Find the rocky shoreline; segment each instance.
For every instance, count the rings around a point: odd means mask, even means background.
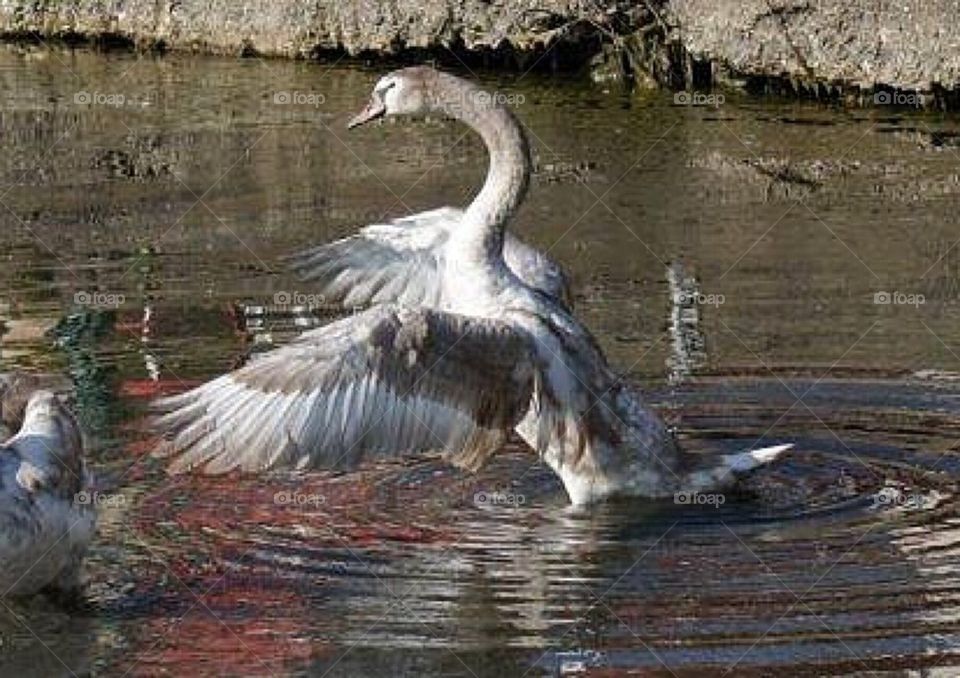
[[[719,85],[817,98],[866,99],[912,107],[956,107],[960,69],[960,0],[904,0],[895,6],[875,0],[823,0],[815,4],[805,0],[640,0],[608,2],[597,0],[427,0],[412,2],[359,0],[340,2],[293,0],[249,0],[245,2],[181,0],[50,0],[43,2],[0,0],[0,35],[7,41],[38,41],[162,51],[171,50],[213,54],[312,59],[429,59],[512,70],[589,71],[596,80],[624,80],[643,86],[666,86],[676,89],[707,88]]]

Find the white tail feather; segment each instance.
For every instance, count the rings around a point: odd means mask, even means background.
[[[732,474],[744,473],[762,465],[772,462],[784,452],[792,448],[794,444],[782,444],[730,455],[724,456],[724,464]]]
[[[783,444],[724,456],[719,464],[712,467],[691,472],[686,477],[682,487],[686,491],[721,490],[733,484],[737,477],[761,466],[768,464],[776,459],[784,452],[792,448],[794,444]]]

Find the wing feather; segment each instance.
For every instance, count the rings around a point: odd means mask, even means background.
[[[401,303],[411,306],[437,306],[443,294],[440,276],[446,246],[452,230],[458,227],[463,214],[462,210],[447,207],[429,211],[381,224],[367,226],[354,235],[295,254],[288,258],[289,265],[304,281],[316,283],[327,304],[345,307],[366,306],[373,304]],[[550,257],[507,232],[504,244],[504,257],[511,270],[526,284],[565,304],[569,303],[568,282],[561,268]]]
[[[208,473],[261,470],[278,466],[318,466],[337,469],[352,468],[365,460],[443,449],[453,461],[472,468],[478,466],[496,450],[527,409],[532,396],[538,364],[532,339],[522,331],[501,323],[429,310],[389,305],[375,307],[302,335],[292,344],[262,356],[247,366],[186,393],[158,401],[155,426],[166,435],[158,454],[175,456],[169,469],[175,473],[201,466]]]

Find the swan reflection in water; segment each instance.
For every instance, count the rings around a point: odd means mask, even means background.
[[[253,627],[270,614],[270,626],[293,638],[309,639],[317,649],[310,663],[321,672],[333,667],[346,673],[407,668],[465,673],[460,660],[478,674],[578,666],[662,669],[661,660],[674,668],[791,665],[839,666],[884,656],[892,637],[916,654],[943,649],[949,638],[937,637],[932,598],[896,596],[905,583],[930,597],[949,581],[897,548],[901,527],[921,526],[930,513],[881,509],[868,500],[880,481],[822,441],[806,439],[802,445],[839,458],[829,462],[803,454],[796,468],[775,472],[762,501],[729,493],[723,506],[676,506],[671,502],[617,497],[588,511],[565,506],[549,471],[541,466],[518,483],[511,482],[530,465],[522,451],[510,448],[474,477],[446,468],[437,460],[398,467],[394,463],[348,475],[279,476],[265,488],[262,479],[177,479],[187,503],[152,498],[147,514],[204,526],[190,559],[209,548],[234,570],[224,585],[222,615],[238,597],[252,606],[242,618]],[[282,488],[324,500],[311,504],[272,505],[270,498]],[[835,498],[837,474],[850,463],[846,478],[855,485],[855,502]],[[944,598],[936,614],[952,620],[949,601]],[[523,498],[513,502],[488,500],[497,492]],[[870,446],[853,446],[858,457],[868,458]],[[885,629],[874,638],[864,634],[869,630]],[[893,465],[888,473],[906,473]]]

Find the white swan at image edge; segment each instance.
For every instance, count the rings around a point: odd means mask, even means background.
[[[30,595],[46,589],[69,594],[75,593],[81,585],[81,563],[94,532],[95,512],[83,493],[89,493],[89,479],[84,468],[81,432],[74,418],[53,392],[41,389],[22,393],[22,382],[30,379],[4,374],[0,376],[0,405],[5,425],[18,430],[0,445],[0,596]]]

